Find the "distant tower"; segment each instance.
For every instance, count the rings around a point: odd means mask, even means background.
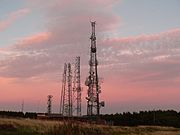
[[[24,100],[22,100],[21,108],[21,112],[24,112]]]
[[[72,95],[72,74],[71,65],[70,63],[66,64],[65,62],[64,69],[63,78],[62,85],[61,98],[60,109],[60,113],[64,116],[72,116],[73,110]]]
[[[80,57],[78,57],[80,56],[76,57],[75,63],[74,74],[73,78],[74,76],[73,85],[74,83],[73,88],[73,94],[75,99],[74,100],[76,103],[75,109],[77,113],[76,115],[79,116],[81,116],[81,90],[82,92],[81,83],[80,68]]]
[[[48,98],[47,103],[47,113],[50,114],[51,114],[52,110],[52,98],[53,96],[52,95],[48,95],[47,98]]]
[[[68,114],[67,112],[68,116],[72,116],[73,111],[72,98],[72,74],[71,65],[72,64],[68,63],[68,74],[67,78],[68,86],[68,107],[69,105],[68,110]]]
[[[92,30],[92,34],[90,38],[91,40],[91,44],[90,59],[89,64],[90,68],[89,71],[89,75],[86,80],[85,84],[88,86],[87,97],[86,96],[87,102],[87,115],[92,116],[90,115],[95,115],[99,116],[100,112],[100,108],[101,106],[104,107],[104,102],[102,102],[100,103],[99,99],[99,95],[101,92],[99,82],[97,67],[98,65],[97,56],[96,43],[95,26],[96,22],[91,22]]]
[[[66,110],[65,106],[66,102],[65,104],[66,98],[65,94],[67,93],[66,90],[67,92],[66,87],[67,73],[67,65],[65,62],[64,67],[64,69],[62,83],[61,95],[60,106],[60,114],[64,115],[65,113],[65,108]]]

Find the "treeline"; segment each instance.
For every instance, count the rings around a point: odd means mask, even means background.
[[[37,113],[29,112],[24,113],[22,112],[8,111],[0,111],[0,117],[12,117],[25,118],[29,118],[36,119],[37,117]]]
[[[164,126],[171,126],[180,128],[180,112],[177,112],[173,110],[161,111],[163,110],[157,110],[155,111],[144,111],[129,113],[131,112],[119,113],[113,114],[109,114],[101,115],[101,120],[105,120],[107,124],[111,124],[117,126],[132,126],[145,125]],[[24,113],[22,112],[4,111],[0,111],[0,117],[12,117],[27,118],[36,119],[37,117],[37,113],[28,112]],[[93,117],[88,117],[84,116],[80,118],[78,116],[76,120],[85,121],[93,120]],[[59,119],[57,116],[55,119]],[[94,117],[94,120],[96,120],[96,117]],[[49,119],[51,118],[50,116]]]
[[[121,113],[111,114],[101,115],[101,118],[109,122],[111,122],[116,126],[129,126],[146,125],[150,125],[163,126],[167,126],[180,127],[180,112],[177,112],[173,110],[161,111],[163,110],[159,110],[155,111],[141,111],[137,113],[138,112],[129,113],[131,112]]]

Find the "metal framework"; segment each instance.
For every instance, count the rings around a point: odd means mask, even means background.
[[[21,112],[24,112],[24,101],[23,99],[21,106]]]
[[[74,70],[74,74],[73,78],[74,76],[73,84],[73,88],[74,102],[72,103],[76,103],[74,107],[75,107],[76,114],[77,116],[81,116],[81,93],[82,89],[81,86],[81,82],[80,67],[80,57],[78,57],[80,56],[76,57],[75,61]]]
[[[64,67],[64,68],[62,84],[61,96],[60,105],[60,114],[62,114],[64,116],[68,116],[70,117],[74,115],[79,116],[81,116],[81,93],[82,89],[81,87],[80,64],[80,58],[78,55],[75,60],[75,65],[74,63],[72,67],[70,63],[66,64],[65,62]],[[74,70],[72,74],[72,69]]]
[[[66,76],[67,72],[67,65],[65,62],[64,67],[64,69],[62,83],[61,97],[60,104],[60,114],[64,115],[65,114],[66,106],[65,108],[65,103],[66,99],[65,101],[66,95],[65,97],[66,91],[66,84],[67,74]]]
[[[102,102],[100,103],[99,99],[99,95],[101,92],[99,82],[97,67],[98,65],[97,56],[96,41],[95,28],[96,22],[91,22],[92,29],[92,33],[90,38],[91,40],[91,45],[90,58],[89,65],[90,67],[89,72],[89,76],[87,78],[85,83],[88,87],[86,101],[87,99],[87,115],[92,116],[90,115],[95,115],[99,116],[100,112],[100,107],[104,107],[104,102]]]
[[[68,88],[68,107],[69,105],[68,110],[68,116],[72,116],[73,112],[72,96],[72,74],[71,65],[72,64],[68,63],[68,74],[67,78]]]
[[[52,110],[52,98],[53,96],[52,95],[48,95],[47,98],[48,98],[47,103],[47,114],[51,114]]]
[[[71,117],[73,113],[73,109],[72,96],[72,74],[71,65],[70,63],[66,64],[65,62],[64,66],[64,70],[62,84],[61,98],[60,105],[60,112],[63,116],[67,116]]]

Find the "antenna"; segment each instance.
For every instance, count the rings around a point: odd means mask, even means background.
[[[21,112],[24,112],[24,100],[22,100],[21,108]]]
[[[82,89],[81,86],[81,82],[80,67],[80,58],[78,55],[75,60],[74,75],[74,77],[73,84],[74,82],[73,86],[74,100],[76,103],[75,109],[77,113],[76,115],[79,116],[81,116],[81,93]]]
[[[61,96],[60,107],[60,113],[64,116],[70,116],[68,117],[72,116],[73,112],[73,108],[72,95],[72,72],[71,65],[70,63],[66,64],[65,62],[64,66],[64,70],[62,84]]]
[[[47,98],[48,98],[47,103],[47,114],[51,114],[52,112],[52,98],[53,96],[52,95],[48,95]]]
[[[97,56],[96,41],[95,28],[96,22],[94,21],[95,22],[91,22],[92,32],[90,39],[91,41],[90,53],[90,57],[89,66],[90,66],[89,71],[89,75],[86,80],[85,83],[86,86],[88,86],[86,101],[87,99],[87,115],[95,115],[99,116],[100,114],[100,107],[104,107],[104,102],[103,100],[100,104],[99,98],[99,94],[101,93],[99,81],[98,74],[98,65]]]

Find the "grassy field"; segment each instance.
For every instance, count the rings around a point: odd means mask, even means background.
[[[67,122],[47,121],[36,120],[24,119],[10,119],[0,118],[0,135],[180,135],[180,129],[176,128],[168,127],[146,126],[128,127],[105,126],[103,125],[93,125],[81,123],[73,122]]]

